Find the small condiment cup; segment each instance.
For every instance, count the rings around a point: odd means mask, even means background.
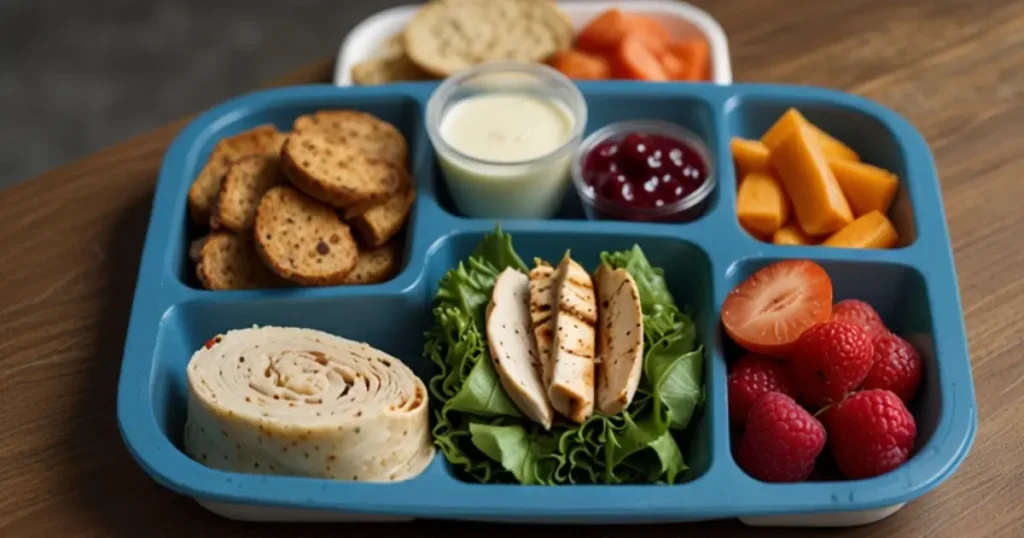
[[[587,119],[587,108],[584,98],[574,83],[556,70],[541,64],[510,62],[496,62],[470,68],[445,80],[430,96],[426,109],[426,128],[439,162],[446,186],[459,213],[470,218],[502,218],[545,219],[554,217],[561,205],[570,182],[569,175],[575,153],[580,144]],[[443,136],[441,129],[446,113],[461,100],[485,94],[518,94],[550,101],[560,108],[572,123],[564,143],[544,154],[528,160],[507,162],[487,160],[468,155],[456,148]]]
[[[701,216],[716,186],[717,181],[710,150],[705,142],[693,132],[676,124],[659,120],[641,119],[612,123],[590,134],[579,147],[574,158],[571,171],[572,181],[586,216],[589,220],[619,220],[657,222],[689,222]],[[679,140],[694,150],[704,163],[707,175],[704,183],[688,196],[670,204],[652,208],[627,207],[602,199],[593,187],[587,183],[583,175],[583,166],[588,155],[599,145],[608,141],[618,141],[632,133],[655,134]]]

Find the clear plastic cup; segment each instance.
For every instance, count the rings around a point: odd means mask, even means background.
[[[621,220],[655,222],[690,222],[702,215],[717,183],[710,150],[707,145],[698,135],[676,124],[658,120],[641,119],[619,122],[607,125],[588,136],[579,147],[572,166],[572,179],[587,218],[593,220]],[[596,195],[600,185],[591,185],[584,176],[584,167],[586,159],[595,148],[608,141],[619,141],[632,133],[660,135],[677,140],[694,151],[701,160],[706,170],[705,180],[698,188],[680,200],[657,207],[634,207],[617,204]]]
[[[448,78],[431,94],[426,111],[426,127],[440,165],[448,191],[459,213],[471,218],[496,218],[548,219],[555,216],[569,187],[572,162],[581,141],[587,118],[587,108],[583,97],[573,81],[546,65],[511,62],[499,62],[477,66]],[[467,154],[452,144],[442,131],[447,113],[462,100],[483,95],[519,95],[534,99],[540,99],[561,111],[569,125],[563,142],[543,153],[524,160],[486,159]],[[487,116],[475,116],[473,121],[488,121]]]

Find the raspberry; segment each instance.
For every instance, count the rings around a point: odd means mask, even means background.
[[[887,389],[893,391],[903,402],[907,403],[914,397],[921,381],[923,366],[921,357],[912,345],[901,337],[891,333],[874,339],[873,365],[862,385],[862,389]]]
[[[873,336],[881,336],[889,332],[877,311],[872,306],[865,302],[859,300],[849,299],[838,302],[833,306],[830,321],[844,321],[860,325],[868,331]]]
[[[807,479],[814,469],[815,461],[825,446],[826,436],[825,428],[792,398],[779,392],[771,392],[764,395],[755,402],[747,418],[746,428],[735,455],[738,465],[751,476],[764,482],[797,482]]]
[[[750,409],[758,398],[769,392],[780,392],[794,398],[798,395],[797,388],[786,365],[778,360],[754,354],[747,354],[734,365],[728,377],[728,400],[730,420],[734,423],[742,425],[745,421]]]
[[[804,403],[813,407],[821,407],[842,399],[845,394],[855,389],[862,383],[872,367],[873,353],[872,336],[859,325],[841,321],[830,321],[811,328],[804,332],[796,343],[790,360],[794,377]]]
[[[916,437],[916,425],[914,419],[898,396],[890,390],[873,389],[858,392],[834,406],[829,414],[828,429],[832,454],[841,473],[849,479],[860,479],[881,475],[898,467],[907,461]]]

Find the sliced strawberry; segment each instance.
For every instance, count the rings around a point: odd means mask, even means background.
[[[814,262],[803,260],[790,260],[776,263],[763,268],[753,274],[728,294],[722,306],[721,318],[726,332],[736,343],[751,352],[773,356],[786,356],[791,350],[793,345],[803,332],[816,324],[825,322],[831,314],[832,298],[832,284],[825,270]]]

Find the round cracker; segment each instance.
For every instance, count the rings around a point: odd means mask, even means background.
[[[196,274],[203,287],[208,290],[233,290],[271,288],[281,287],[287,283],[267,268],[257,253],[251,239],[224,232],[213,232],[203,238],[196,257]]]
[[[270,189],[263,197],[257,209],[254,232],[259,256],[274,272],[286,279],[308,286],[320,286],[341,284],[356,265],[359,256],[358,247],[347,224],[342,221],[332,207],[306,196],[292,186],[282,185]]]
[[[368,158],[382,161],[396,168],[407,169],[408,149],[406,140],[400,131],[391,124],[367,113],[353,110],[326,110],[298,117],[293,124],[293,130],[302,133],[321,133],[334,143],[345,145],[361,152]]]
[[[437,76],[446,77],[472,66],[497,61],[541,62],[555,52],[570,47],[575,32],[564,13],[550,0],[446,0],[442,2],[430,2],[418,11],[405,29],[405,46],[410,59],[426,71]]]
[[[280,161],[282,169],[292,184],[308,195],[339,208],[386,199],[402,185],[404,171],[377,156],[368,156],[364,147],[345,142],[318,129],[307,129],[291,133],[283,148]]]

